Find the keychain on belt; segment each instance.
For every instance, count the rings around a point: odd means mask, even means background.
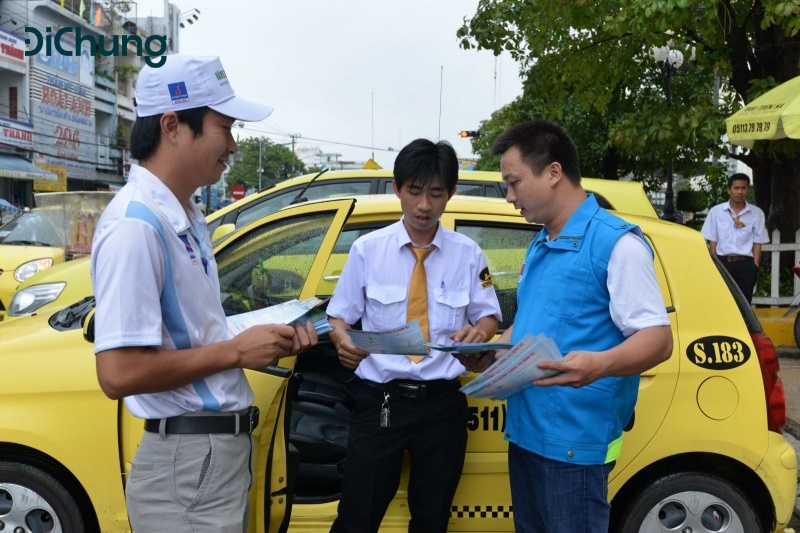
[[[390,427],[390,416],[389,401],[389,393],[384,393],[384,399],[383,403],[381,407],[380,416],[380,428],[386,428]]]

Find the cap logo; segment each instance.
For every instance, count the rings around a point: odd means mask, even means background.
[[[185,82],[178,82],[176,83],[168,84],[169,93],[173,104],[178,104],[190,101],[189,100],[189,97]]]
[[[224,70],[221,69],[217,71],[216,70],[215,75],[217,79],[220,83],[220,86],[229,84],[229,80],[228,82],[227,76]]]

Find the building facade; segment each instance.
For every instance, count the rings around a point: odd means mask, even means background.
[[[180,12],[165,0],[165,17],[140,19],[136,15],[136,3],[128,0],[0,0],[0,197],[20,206],[33,206],[33,192],[84,190],[112,190],[124,184],[128,164],[127,140],[133,121],[133,83],[149,49],[142,45],[151,34],[146,30],[160,32],[168,46],[164,53],[178,51],[178,24]]]

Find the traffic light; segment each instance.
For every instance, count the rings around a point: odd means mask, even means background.
[[[462,130],[460,133],[460,137],[464,138],[471,137],[478,137],[482,136],[480,131],[466,130]]]

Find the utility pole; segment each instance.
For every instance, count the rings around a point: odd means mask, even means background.
[[[294,177],[295,173],[295,158],[296,160],[295,151],[295,143],[296,139],[300,138],[302,134],[290,134],[291,142],[292,159],[291,164],[291,177]]]
[[[258,172],[258,190],[260,191],[262,188],[262,176],[263,172],[262,163],[262,154],[263,138],[259,137],[259,149]]]

